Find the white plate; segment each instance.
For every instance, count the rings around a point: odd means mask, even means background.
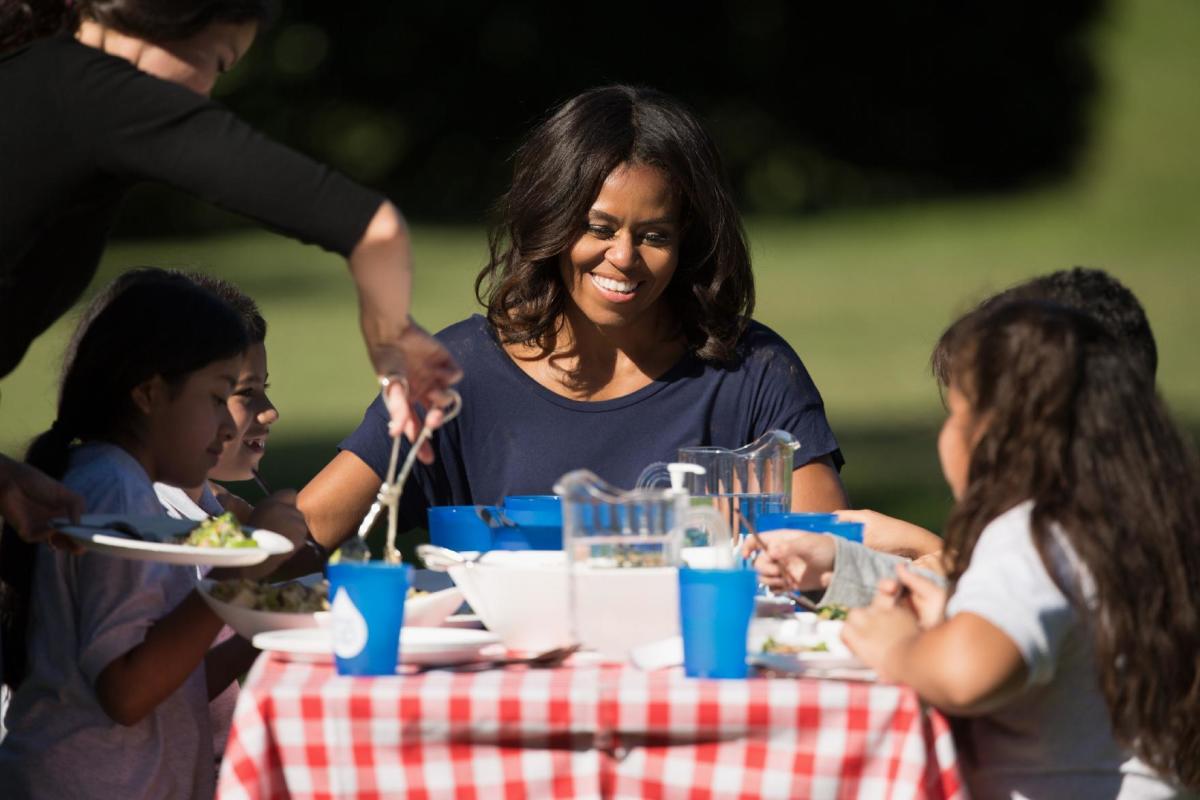
[[[116,531],[109,533],[89,527],[76,526],[63,521],[55,526],[56,530],[75,539],[85,548],[107,554],[130,559],[185,565],[206,565],[226,567],[250,566],[261,562],[272,556],[291,552],[294,546],[288,539],[276,533],[261,529],[242,528],[259,544],[254,548],[209,548],[180,545],[164,540],[187,533],[199,524],[193,521],[161,517],[108,514],[85,514],[80,519],[81,525],[102,526],[113,521],[125,521],[151,541],[146,541],[129,538]]]
[[[807,672],[849,669],[866,670],[865,664],[852,654],[829,652],[771,653],[760,653],[748,657],[750,662],[776,671],[802,673]]]
[[[485,631],[445,628],[404,627],[401,631],[400,661],[404,664],[450,664],[480,658],[484,648],[499,644],[499,637]],[[258,634],[253,639],[253,645],[262,650],[278,654],[290,660],[327,662],[332,660],[332,643],[330,630],[325,629],[299,629],[274,631]]]
[[[449,616],[443,621],[442,626],[447,627],[469,629],[483,629],[484,625],[481,619],[475,614],[458,614]]]

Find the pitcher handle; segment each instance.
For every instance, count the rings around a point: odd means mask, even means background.
[[[668,469],[668,462],[653,462],[643,469],[638,478],[635,484],[635,489],[644,489],[670,486],[670,475]]]

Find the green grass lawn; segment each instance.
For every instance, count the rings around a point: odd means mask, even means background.
[[[1200,374],[1193,348],[1200,344],[1200,272],[1197,255],[1200,238],[1200,112],[1191,83],[1200,71],[1200,6],[1189,0],[1116,4],[1099,31],[1105,92],[1096,110],[1095,136],[1083,169],[1070,183],[1017,196],[940,202],[795,220],[748,219],[759,287],[758,318],[784,335],[801,354],[821,389],[848,461],[844,476],[854,501],[937,527],[948,506],[933,447],[941,408],[926,365],[930,348],[947,323],[981,297],[1031,275],[1077,264],[1105,267],[1125,281],[1144,301],[1160,344],[1160,386],[1179,416],[1193,426],[1200,421]],[[117,243],[108,250],[98,282],[136,264],[202,268],[234,279],[261,302],[268,320],[272,395],[283,413],[263,470],[273,485],[299,485],[331,456],[337,441],[355,425],[375,388],[359,338],[352,287],[337,258],[269,234],[247,232],[197,239]],[[484,256],[484,233],[479,227],[434,227],[414,226],[418,272],[414,309],[419,320],[434,330],[477,310],[470,286]],[[58,361],[73,321],[68,318],[39,340],[18,370],[0,385],[0,448],[13,454],[52,418]]]

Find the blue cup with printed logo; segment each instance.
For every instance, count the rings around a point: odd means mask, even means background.
[[[563,546],[562,539],[562,529],[563,519],[561,498],[556,495],[517,495],[505,497],[502,504],[504,515],[515,524],[528,544],[529,549],[540,550],[561,550]]]
[[[695,569],[684,566],[678,569],[681,630],[683,639],[685,672],[688,677],[741,679],[747,677],[747,637],[755,606],[757,575],[754,570],[741,567],[729,569]]]
[[[412,570],[408,565],[368,562],[364,563],[340,563],[329,566],[327,570],[331,611],[331,631],[335,662],[340,675],[395,675],[400,654],[400,638],[404,615],[404,607]]]

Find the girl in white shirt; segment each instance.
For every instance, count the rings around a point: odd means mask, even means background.
[[[208,702],[250,665],[245,649],[209,648],[222,624],[193,590],[192,568],[129,560],[91,552],[76,556],[23,542],[4,531],[4,681],[15,689],[7,717],[8,734],[0,745],[0,782],[6,797],[184,798],[211,796],[215,779]],[[56,422],[31,445],[26,459],[84,496],[89,511],[165,515],[152,487],[155,481],[186,486],[201,484],[235,430],[227,403],[242,364],[247,337],[239,317],[221,300],[183,278],[158,271],[147,271],[103,295],[84,319],[68,351]]]
[[[947,605],[946,593],[901,568],[900,581],[912,591],[912,604],[897,601],[899,585],[885,581],[871,608],[852,611],[843,635],[849,646],[886,679],[909,684],[926,700],[959,718],[955,728],[965,776],[973,798],[1173,798],[1200,789],[1200,612],[1200,470],[1194,453],[1173,425],[1151,378],[1090,317],[1054,305],[1016,302],[968,315],[946,331],[941,346],[948,355],[947,418],[938,441],[943,470],[957,502],[946,530],[947,571],[953,587]]]

